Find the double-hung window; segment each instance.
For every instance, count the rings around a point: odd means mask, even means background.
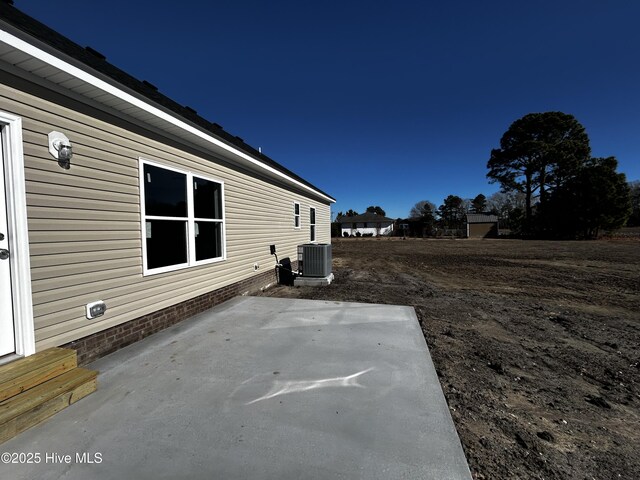
[[[316,210],[314,207],[310,207],[310,241],[315,243],[316,239]]]
[[[298,202],[294,202],[294,228],[298,230],[301,226],[300,219],[300,205]]]
[[[143,258],[145,274],[159,273],[221,260],[225,259],[224,210],[224,183],[189,172],[164,166],[140,159],[141,181],[141,206],[143,230]]]

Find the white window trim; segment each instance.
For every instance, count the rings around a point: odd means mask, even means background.
[[[293,203],[294,213],[294,227],[293,225],[294,230],[300,230],[302,225],[301,218],[301,204],[298,202],[294,201]],[[298,214],[295,213],[295,208],[296,204],[298,207]],[[298,220],[298,226],[295,225],[295,221],[296,217]]]
[[[309,220],[310,234],[311,232],[311,226],[315,227],[313,229],[314,237],[312,240],[310,236],[310,242],[313,243],[317,243],[317,229],[316,225],[317,219],[316,217],[317,213],[317,209],[314,207],[310,207],[310,216]],[[313,218],[314,216],[314,221],[315,222],[311,223],[311,210],[313,210],[314,213]]]
[[[28,356],[35,353],[35,335],[33,315],[28,232],[22,130],[22,124],[21,117],[0,111],[0,123],[3,127],[3,139],[6,157],[10,160],[5,162],[5,176],[9,181],[5,182],[6,188],[7,215],[9,242],[12,246],[11,255],[9,259],[13,287],[12,292],[14,312],[15,355]]]
[[[139,157],[139,172],[142,250],[143,270],[143,276],[154,275],[223,261],[227,260],[226,237],[225,188],[224,181],[198,173],[178,168],[141,157]],[[186,175],[187,189],[187,217],[179,220],[173,217],[146,215],[144,169],[145,164]],[[147,269],[146,224],[146,219],[153,220],[186,221],[187,225],[186,233],[187,237],[187,263],[151,269]],[[193,181],[194,177],[221,184],[222,220],[202,219],[194,218]],[[222,244],[222,256],[198,261],[195,258],[195,224],[198,220],[222,224],[221,238]]]

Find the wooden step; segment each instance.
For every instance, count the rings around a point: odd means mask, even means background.
[[[82,368],[76,368],[38,385],[18,395],[12,397],[0,403],[0,444],[44,420],[95,391],[97,387],[97,372]]]
[[[0,402],[45,382],[55,377],[73,369],[77,366],[77,358],[75,350],[59,348],[51,348],[25,358],[0,366]]]

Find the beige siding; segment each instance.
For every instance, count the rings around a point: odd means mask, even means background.
[[[3,85],[0,89],[0,110],[22,116],[35,328],[37,350],[63,344],[254,275],[254,264],[259,263],[258,274],[274,267],[274,259],[269,253],[269,244],[277,244],[279,258],[288,256],[295,260],[297,245],[309,241],[309,206],[316,207],[316,234],[318,242],[330,242],[330,206],[307,196],[236,171],[203,157],[196,156],[12,88]],[[227,261],[143,277],[138,168],[139,157],[221,180],[225,183],[225,204]],[[62,170],[48,152],[47,135],[52,130],[63,131],[73,144],[74,153],[71,170]],[[84,315],[86,303],[104,300],[108,305],[107,315],[96,320],[87,320]],[[301,204],[301,229],[293,229],[293,201]]]

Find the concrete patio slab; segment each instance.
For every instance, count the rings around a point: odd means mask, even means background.
[[[38,464],[0,464],[0,478],[23,479],[376,479],[467,479],[471,476],[413,308],[398,306],[252,297],[240,297],[93,363],[90,367],[100,371],[98,391],[38,426],[0,446],[0,452],[40,454]]]

